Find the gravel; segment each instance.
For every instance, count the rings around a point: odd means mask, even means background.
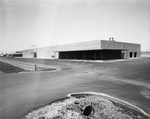
[[[149,118],[138,112],[132,109],[131,110],[126,106],[119,104],[113,102],[108,99],[104,98],[100,96],[87,96],[83,97],[69,97],[64,100],[57,101],[51,104],[40,108],[32,111],[26,115],[23,119],[147,119]]]

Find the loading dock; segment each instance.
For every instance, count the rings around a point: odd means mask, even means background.
[[[113,50],[106,49],[102,50],[95,50],[79,51],[70,51],[66,52],[68,51],[63,52],[59,52],[59,59],[76,59],[91,60],[103,60],[118,59],[123,59],[124,57],[122,55],[122,50]]]

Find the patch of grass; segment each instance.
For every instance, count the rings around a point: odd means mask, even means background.
[[[24,69],[11,65],[3,62],[0,62],[0,72],[7,73],[16,73],[24,71]]]

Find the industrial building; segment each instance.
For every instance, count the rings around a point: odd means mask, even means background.
[[[3,55],[2,53],[1,56],[3,57],[12,57],[10,58],[15,57],[22,57],[23,55],[22,51],[16,51],[16,52],[8,54],[7,53]]]
[[[131,43],[119,42],[112,40],[94,40],[96,41],[92,41],[77,43],[69,44],[53,46],[48,47],[38,48],[33,49],[23,50],[23,57],[28,58],[37,58],[54,59],[69,59],[88,60],[103,60],[122,59],[126,59],[131,58],[140,57],[141,52],[141,48],[140,44]]]

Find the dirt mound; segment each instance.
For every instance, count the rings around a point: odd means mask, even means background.
[[[135,107],[132,107],[126,104],[121,104],[120,102],[113,100],[115,99],[111,100],[110,98],[107,98],[104,96],[84,94],[78,94],[74,95],[71,95],[68,97],[64,99],[54,102],[51,104],[32,111],[27,115],[23,118],[26,119],[148,119],[149,117],[143,113],[142,114],[141,110],[135,109]]]

